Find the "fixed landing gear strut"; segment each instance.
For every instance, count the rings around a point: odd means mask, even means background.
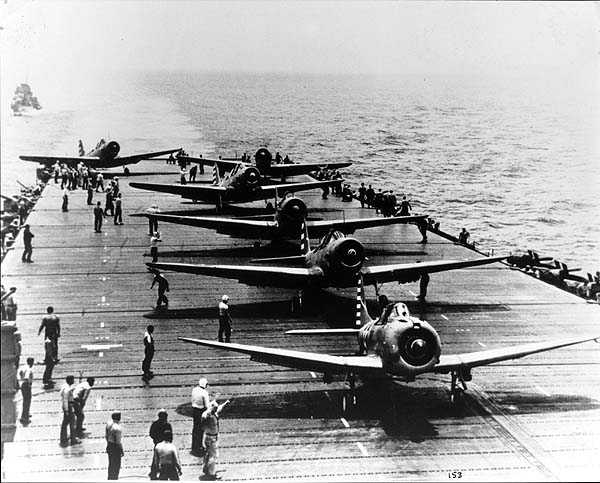
[[[463,403],[464,393],[467,389],[466,382],[471,380],[472,376],[470,370],[465,371],[452,371],[451,376],[450,401],[452,405],[457,406],[461,405]]]
[[[342,411],[345,417],[350,417],[352,414],[352,412],[357,403],[355,384],[355,376],[351,373],[347,373],[347,381],[349,385],[349,389],[344,389],[342,396]]]

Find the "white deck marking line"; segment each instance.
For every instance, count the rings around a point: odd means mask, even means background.
[[[346,419],[344,418],[340,418],[341,421],[346,428],[349,428],[350,426]]]
[[[409,293],[413,294],[412,295],[416,297],[418,295],[411,290],[409,290]]]
[[[102,397],[98,397],[96,400],[96,410],[102,410]]]
[[[537,388],[539,392],[548,397],[549,397],[552,395],[549,393],[541,387],[536,385],[536,389]]]
[[[441,313],[441,317],[446,320],[448,320],[450,319],[446,316],[442,314]]]
[[[315,373],[311,371],[310,373],[313,378],[316,378],[317,377]]]
[[[103,352],[99,352],[98,355],[99,357],[103,357]]]
[[[109,350],[113,348],[123,347],[123,344],[84,344],[86,345],[81,345],[81,348],[90,351],[96,350],[100,351]]]
[[[364,456],[369,456],[369,455],[366,449],[362,443],[360,442],[356,442],[357,445],[359,449],[363,455]]]
[[[105,327],[105,323],[103,322],[101,322],[100,325],[101,328],[104,328]]]
[[[106,301],[106,297],[104,296],[102,296],[101,301],[101,303],[105,303]]]
[[[484,343],[480,342],[477,343],[480,345],[480,346],[485,348],[486,347],[487,347]]]

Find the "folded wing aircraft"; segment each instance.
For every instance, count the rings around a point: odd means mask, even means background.
[[[505,256],[487,257],[464,261],[452,260],[444,260],[419,263],[405,263],[363,267],[365,259],[365,248],[357,238],[347,236],[336,230],[331,230],[314,250],[310,249],[306,225],[302,223],[303,233],[301,240],[302,255],[298,256],[254,260],[261,263],[278,262],[301,263],[303,267],[281,266],[207,265],[203,264],[168,263],[147,263],[150,268],[233,279],[248,285],[295,288],[301,291],[309,288],[352,287],[356,285],[357,277],[361,276],[365,284],[376,286],[385,282],[396,281],[403,283],[416,281],[424,274],[485,265],[505,259]]]
[[[302,233],[302,223],[305,222],[310,237],[322,237],[332,229],[338,230],[346,234],[350,234],[359,229],[382,226],[400,223],[416,223],[422,226],[426,223],[427,215],[360,218],[354,219],[318,220],[307,220],[308,208],[302,199],[292,196],[286,196],[279,204],[276,212],[271,219],[253,219],[189,216],[162,214],[150,215],[146,213],[134,214],[130,216],[152,217],[159,221],[214,230],[219,233],[239,238],[274,240],[288,238],[298,239]]]
[[[107,142],[102,138],[94,149],[86,154],[81,140],[79,140],[79,156],[40,156],[20,155],[20,159],[27,161],[36,162],[51,168],[57,161],[62,164],[66,164],[73,169],[81,162],[85,163],[89,168],[104,169],[128,165],[137,163],[142,160],[149,159],[179,151],[180,148],[166,150],[139,154],[127,156],[119,156],[120,146],[118,142],[114,141]],[[124,168],[125,174],[129,173],[128,168]]]
[[[286,163],[274,164],[272,155],[267,148],[262,147],[255,154],[255,165],[244,163],[244,166],[252,166],[256,168],[262,176],[269,177],[280,177],[283,183],[285,177],[302,175],[325,169],[338,169],[350,166],[353,162],[335,162],[313,163]],[[187,161],[209,165],[217,165],[221,170],[228,171],[235,169],[238,164],[240,164],[240,160],[234,159],[215,159],[205,158],[187,157]]]
[[[194,185],[143,183],[130,182],[130,186],[140,189],[175,194],[187,199],[212,203],[218,206],[234,203],[242,203],[273,198],[286,193],[314,189],[335,184],[339,180],[273,184],[267,184],[266,180],[262,178],[257,168],[238,163],[235,169],[221,180],[218,169],[214,169],[214,185]]]
[[[324,382],[331,382],[334,374],[344,375],[350,389],[344,392],[342,403],[343,412],[348,414],[356,403],[355,378],[380,380],[384,378],[410,382],[420,375],[431,373],[451,373],[450,402],[455,404],[461,401],[463,393],[467,388],[466,383],[472,379],[472,369],[483,366],[599,339],[600,335],[570,338],[512,346],[482,351],[445,355],[441,355],[441,340],[436,330],[428,323],[410,315],[408,308],[402,303],[389,304],[378,319],[371,319],[365,305],[362,283],[358,280],[356,328],[309,330],[291,330],[287,334],[323,335],[357,335],[359,355],[341,356],[258,346],[179,337],[182,341],[213,348],[249,355],[251,360],[297,369],[324,373]]]

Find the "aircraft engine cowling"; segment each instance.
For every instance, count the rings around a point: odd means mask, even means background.
[[[332,259],[335,263],[339,263],[344,269],[352,269],[353,271],[357,271],[361,268],[365,258],[364,247],[359,241],[352,238],[345,238],[338,242],[336,246],[334,247]]]
[[[404,377],[409,380],[422,373],[430,371],[438,363],[441,351],[441,340],[434,328],[426,322],[409,316],[407,319],[396,321],[390,324],[389,330],[393,332],[388,339],[394,342],[384,347],[384,361],[386,372],[395,376]]]
[[[113,159],[117,157],[117,156],[120,151],[120,146],[118,142],[114,141],[110,141],[105,147],[104,150],[107,156],[108,157]]]
[[[244,175],[244,182],[247,187],[254,187],[258,185],[260,181],[260,172],[255,167],[250,167],[245,170]]]
[[[304,221],[307,215],[307,206],[302,199],[293,197],[286,197],[281,203],[279,211],[279,219],[281,224],[291,224],[298,225],[303,221]]]
[[[259,148],[255,154],[255,163],[257,168],[262,175],[267,175],[272,163],[273,159],[271,154],[267,148]]]

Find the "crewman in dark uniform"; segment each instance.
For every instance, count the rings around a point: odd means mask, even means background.
[[[22,256],[22,262],[32,263],[31,257],[32,255],[32,239],[35,235],[31,232],[29,224],[24,225],[23,239],[24,245],[24,250]]]
[[[421,302],[424,302],[427,294],[427,287],[430,280],[430,277],[428,273],[424,273],[421,275],[420,282],[420,292],[418,298]]]
[[[105,216],[105,213],[101,206],[101,202],[99,201],[98,200],[97,205],[94,209],[94,228],[97,233],[101,232],[102,227],[102,223]]]
[[[60,318],[54,314],[54,310],[52,306],[47,306],[47,315],[43,319],[38,331],[39,336],[43,328],[45,331],[45,337],[50,339],[53,344],[52,351],[52,355],[55,364],[59,362],[58,355],[58,339],[60,336]]]
[[[163,301],[168,306],[168,300],[166,296],[165,297],[165,292],[169,292],[169,284],[166,278],[156,269],[154,278],[151,287],[152,290],[156,282],[158,285],[158,296],[156,308],[159,309]]]
[[[150,380],[154,375],[153,371],[150,370],[151,363],[154,355],[154,340],[152,335],[154,331],[154,326],[149,324],[143,340],[144,346],[144,350],[145,356],[142,365],[143,374],[142,379],[146,382]]]

